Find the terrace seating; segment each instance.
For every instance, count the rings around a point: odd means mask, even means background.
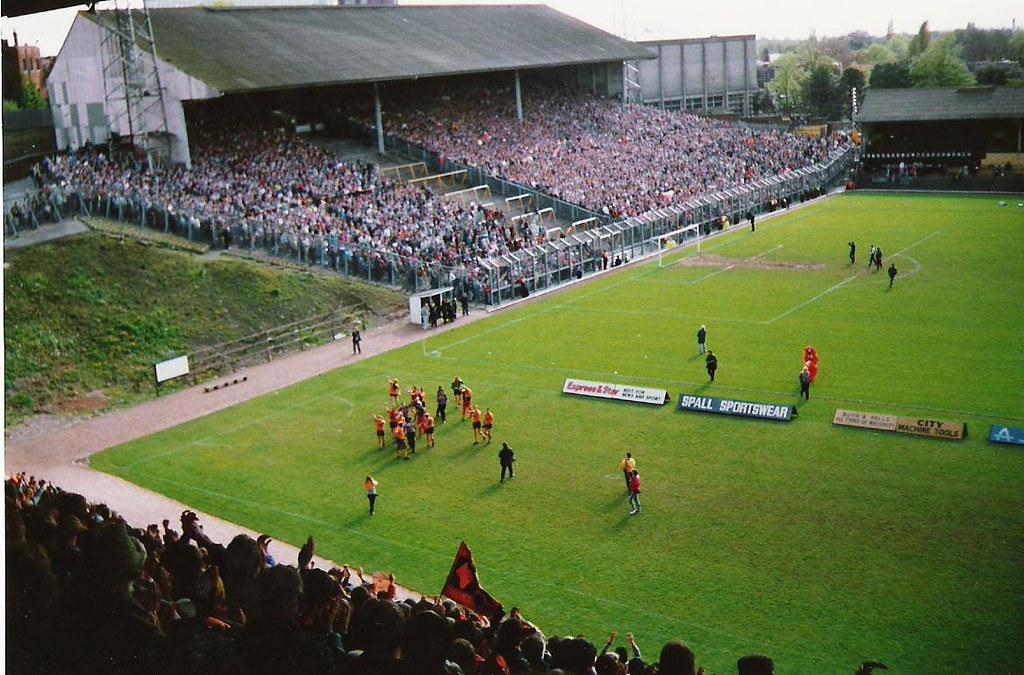
[[[820,162],[850,146],[851,140],[840,133],[803,135],[774,131],[757,131],[688,114],[571,95],[559,90],[531,87],[524,96],[525,125],[516,118],[513,94],[510,90],[454,95],[450,92],[402,96],[388,102],[386,133],[457,162],[486,170],[493,175],[528,186],[611,217],[631,216],[720,190],[734,188],[756,180],[779,175]],[[363,113],[362,122],[369,125],[368,113]]]

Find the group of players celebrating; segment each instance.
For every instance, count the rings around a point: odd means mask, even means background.
[[[385,426],[389,427],[396,450],[396,458],[408,460],[416,451],[417,437],[425,438],[428,447],[434,447],[435,417],[426,410],[425,391],[422,387],[412,386],[408,389],[409,402],[400,401],[401,389],[398,379],[389,378],[389,404],[384,415],[377,414],[373,415],[378,449],[385,448]],[[488,407],[482,412],[472,401],[472,390],[456,375],[451,382],[452,396],[461,413],[461,420],[471,419],[475,446],[482,441],[486,444],[491,443],[491,434],[494,423],[494,415]],[[436,397],[436,418],[439,423],[446,424],[447,416],[448,395],[442,386],[438,386]]]

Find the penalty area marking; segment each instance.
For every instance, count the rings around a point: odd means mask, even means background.
[[[784,318],[821,298],[830,293],[846,285],[850,282],[860,277],[862,273],[857,273],[830,288],[765,322],[765,325],[769,325],[780,319]],[[891,257],[904,257],[905,252],[934,237],[940,234],[942,231],[935,231],[895,253]],[[921,267],[918,262],[918,269]]]
[[[910,270],[905,272],[901,270],[898,271],[897,281],[900,279],[905,279],[914,275],[922,269],[921,264],[915,258],[899,253],[895,253],[890,260],[896,258],[904,259],[910,261],[913,266]],[[850,288],[873,286],[881,284],[884,285],[888,280],[887,275],[881,275],[876,278],[869,279],[855,284],[851,284]]]
[[[740,262],[732,264],[691,281],[690,284],[695,284],[711,278],[717,275],[728,271],[738,266],[743,262],[746,262],[756,260],[777,250],[783,248],[782,244],[781,244],[756,255],[744,259]]]

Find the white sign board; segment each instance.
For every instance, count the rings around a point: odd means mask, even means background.
[[[183,355],[166,361],[154,364],[155,375],[157,384],[189,373],[189,364],[187,355]]]
[[[565,378],[563,385],[562,393],[658,405],[663,405],[667,399],[667,391],[663,389],[648,388],[629,385],[595,382],[570,378]]]

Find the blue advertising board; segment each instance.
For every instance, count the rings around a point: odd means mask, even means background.
[[[1020,428],[1015,428],[998,425],[992,425],[990,429],[989,441],[999,443],[1020,445],[1024,445],[1024,429]]]
[[[677,410],[702,412],[780,421],[788,421],[797,414],[793,405],[745,401],[688,394],[680,394],[677,404]]]

